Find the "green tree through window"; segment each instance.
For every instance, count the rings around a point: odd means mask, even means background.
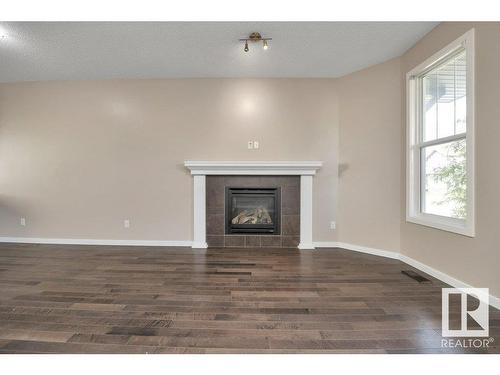
[[[453,206],[453,213],[456,218],[465,219],[467,210],[467,186],[466,153],[466,143],[464,139],[460,141],[451,143],[447,149],[447,155],[448,163],[446,166],[435,168],[433,171],[433,178],[435,182],[445,183],[447,190],[443,200],[436,202],[438,204],[451,203]]]

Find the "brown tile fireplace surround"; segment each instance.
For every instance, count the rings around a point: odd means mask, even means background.
[[[300,238],[300,176],[234,176],[215,175],[206,177],[206,235],[208,247],[290,247],[297,248]],[[237,188],[278,188],[281,193],[281,218],[280,222],[281,228],[278,235],[253,234],[249,233],[243,234],[226,234],[225,225],[225,193],[226,187]]]

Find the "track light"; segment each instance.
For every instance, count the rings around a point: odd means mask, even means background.
[[[268,41],[272,40],[272,38],[263,38],[260,33],[256,32],[252,32],[247,38],[238,39],[241,41],[245,42],[244,49],[245,53],[249,51],[249,47],[248,42],[258,42],[262,41],[264,50],[267,50],[269,47]]]

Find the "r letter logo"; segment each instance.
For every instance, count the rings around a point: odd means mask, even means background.
[[[442,337],[485,337],[489,336],[489,292],[488,288],[442,288]],[[460,295],[460,329],[450,329],[450,295]],[[477,298],[479,305],[474,310],[467,310],[467,300],[472,297]],[[468,324],[468,319],[469,315],[480,327],[480,329],[469,329]]]

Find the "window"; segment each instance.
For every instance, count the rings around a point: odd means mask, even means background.
[[[474,30],[471,30],[407,74],[407,221],[469,236],[474,236],[474,70]]]

